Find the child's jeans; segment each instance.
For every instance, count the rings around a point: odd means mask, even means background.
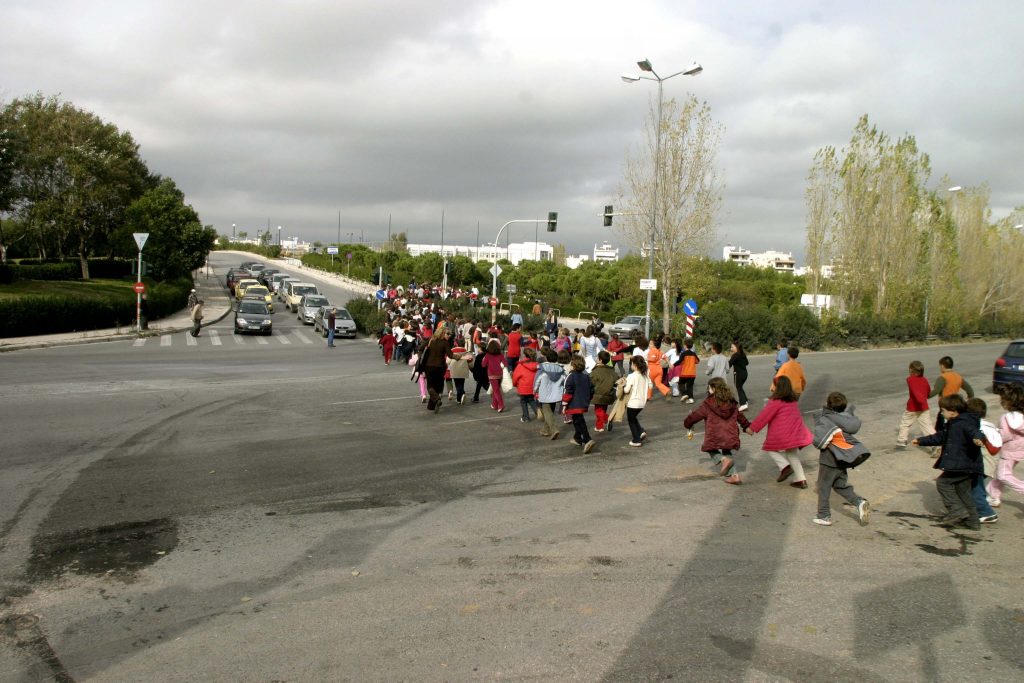
[[[679,381],[679,391],[681,395],[693,398],[693,396],[695,377],[690,377],[680,376]]]
[[[524,395],[520,394],[519,397],[521,405],[523,421],[530,421],[534,415],[538,410],[538,405],[533,395]]]
[[[541,414],[545,424],[542,434],[546,436],[558,432],[558,427],[555,420],[555,409],[556,403],[541,403],[540,406]]]
[[[608,424],[608,414],[607,410],[608,406],[594,404],[596,419],[596,429],[599,431],[603,430]]]
[[[979,517],[987,517],[995,515],[996,513],[988,502],[986,491],[984,475],[976,474],[973,481],[971,492]]]
[[[456,401],[461,402],[466,393],[465,390],[465,378],[453,378],[453,382],[455,387],[456,395]]]
[[[927,436],[934,433],[930,413],[929,411],[905,411],[900,419],[897,440],[898,444],[907,445],[910,428],[916,424],[922,436]]]
[[[630,427],[632,443],[641,443],[642,437],[643,429],[639,422],[638,417],[643,408],[633,408],[627,407],[626,410],[628,426]]]
[[[818,509],[817,518],[822,519],[831,519],[831,513],[829,501],[831,493],[834,489],[838,493],[849,503],[858,505],[863,499],[858,496],[848,481],[846,469],[829,466],[819,461],[817,484],[818,502]]]

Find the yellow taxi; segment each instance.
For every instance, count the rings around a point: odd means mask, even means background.
[[[240,300],[244,295],[246,289],[251,286],[261,286],[258,280],[251,278],[246,278],[238,281],[235,287],[235,293],[236,299]]]
[[[242,299],[255,299],[266,303],[268,310],[272,313],[274,312],[272,299],[272,295],[267,287],[262,285],[251,285],[245,288]]]

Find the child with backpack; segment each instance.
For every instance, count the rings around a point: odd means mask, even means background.
[[[829,500],[832,490],[836,491],[849,503],[856,506],[860,523],[865,526],[868,522],[870,510],[869,502],[856,494],[852,486],[848,484],[847,470],[856,467],[871,456],[866,447],[853,436],[861,427],[861,419],[855,416],[853,406],[848,405],[846,397],[842,393],[832,392],[827,398],[825,406],[816,419],[814,431],[814,446],[820,450],[817,485],[818,499],[818,515],[811,521],[822,526],[832,526]]]
[[[713,377],[708,383],[708,395],[699,408],[689,414],[684,420],[684,427],[691,430],[694,425],[701,421],[706,421],[704,440],[700,450],[709,454],[715,464],[720,466],[719,475],[725,477],[726,484],[741,485],[740,476],[736,472],[732,453],[740,447],[739,429],[750,427],[750,422],[738,409],[738,405],[726,381],[718,377]]]
[[[597,364],[591,371],[590,375],[594,390],[592,402],[595,408],[596,422],[595,431],[600,432],[612,431],[612,424],[608,419],[608,408],[616,399],[616,373],[611,364],[611,355],[608,351],[602,350],[597,353]]]

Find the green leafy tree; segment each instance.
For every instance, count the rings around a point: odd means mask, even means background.
[[[203,265],[217,238],[215,230],[211,227],[202,225],[195,210],[184,202],[184,196],[171,179],[163,179],[157,187],[147,192],[128,208],[125,225],[128,241],[131,233],[138,232],[149,233],[150,237],[145,245],[144,258],[151,266],[150,275],[156,279],[167,279],[186,276]]]

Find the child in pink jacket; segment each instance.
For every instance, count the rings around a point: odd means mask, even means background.
[[[1003,490],[1007,486],[1019,493],[1024,495],[1024,483],[1014,475],[1014,467],[1024,459],[1024,389],[1015,384],[1004,387],[1001,397],[1001,406],[1006,412],[1000,420],[1000,434],[1002,438],[1002,447],[996,467],[995,477],[988,482],[987,491],[992,507],[1000,507]]]
[[[813,436],[804,423],[797,401],[798,397],[788,377],[784,375],[775,377],[775,389],[769,402],[745,432],[752,435],[767,426],[768,430],[762,449],[775,461],[781,471],[776,482],[783,482],[793,474],[796,478],[790,485],[796,488],[808,488],[807,482],[799,456],[798,450],[813,443]]]

